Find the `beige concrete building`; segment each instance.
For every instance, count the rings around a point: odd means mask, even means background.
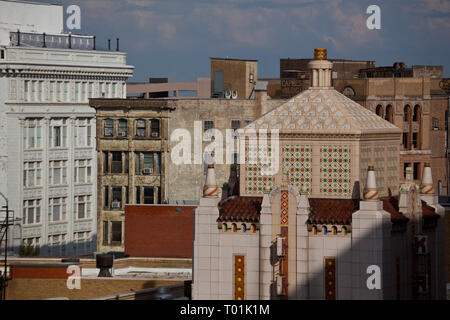
[[[248,60],[225,58],[210,58],[211,62],[211,97],[224,98],[227,96],[239,99],[249,99],[251,96],[256,84],[258,77],[257,60]]]
[[[153,204],[162,203],[165,199],[167,184],[165,178],[167,174],[168,138],[168,123],[169,113],[173,109],[168,101],[162,100],[118,99],[90,99],[90,106],[96,109],[97,133],[97,214],[97,226],[98,232],[97,251],[124,251],[124,204]]]

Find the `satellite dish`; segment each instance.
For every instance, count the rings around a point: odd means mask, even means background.
[[[237,99],[237,90],[234,90],[232,93],[232,99]]]
[[[231,90],[227,90],[225,94],[225,98],[227,99],[231,99],[232,95]]]

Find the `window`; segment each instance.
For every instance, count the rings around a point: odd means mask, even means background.
[[[49,201],[49,209],[48,213],[49,217],[48,221],[51,222],[66,221],[66,208],[67,210],[66,202],[66,198],[50,198]]]
[[[411,118],[411,109],[409,105],[406,105],[404,108],[404,114],[403,121],[405,122],[409,122]]]
[[[122,187],[112,187],[112,200],[111,207],[114,208],[118,209],[122,207]]]
[[[439,130],[439,119],[434,117],[432,117],[432,126],[433,130]]]
[[[50,81],[52,82],[49,82],[49,99],[47,100],[52,101],[56,101],[55,92],[56,83],[54,81]]]
[[[104,188],[104,207],[107,208],[109,207],[109,188],[110,187],[106,186]]]
[[[214,121],[212,120],[204,120],[204,130],[205,132],[210,129],[214,128]]]
[[[111,222],[111,242],[114,243],[121,243],[122,239],[122,222],[118,221],[115,221]]]
[[[412,135],[412,145],[414,149],[418,149],[418,133],[414,132]]]
[[[25,162],[24,165],[24,173],[23,177],[24,181],[24,187],[29,187],[40,186],[41,184],[41,162]]]
[[[415,180],[419,180],[419,173],[420,163],[414,163],[413,166],[413,179]]]
[[[41,121],[38,119],[26,119],[25,122],[23,129],[23,141],[24,149],[28,149],[39,148],[41,147]]]
[[[234,130],[236,130],[240,128],[240,120],[231,120],[231,128]]]
[[[145,120],[141,119],[137,120],[136,121],[136,136],[141,137],[145,137],[146,135],[146,124]]]
[[[40,237],[34,237],[32,238],[27,238],[23,239],[23,244],[26,245],[30,245],[34,247],[40,247]]]
[[[64,256],[65,254],[65,250],[66,234],[59,234],[57,235],[51,235],[48,237],[49,253],[52,256],[60,256],[60,255]]]
[[[88,98],[93,98],[94,94],[93,95],[94,91],[94,84],[93,82],[89,82],[88,87]]]
[[[91,146],[91,138],[92,132],[91,125],[90,121],[92,120],[88,118],[80,118],[76,120],[75,135],[75,140],[76,146],[80,147],[84,147]]]
[[[140,152],[136,152],[135,155],[135,173],[138,175],[142,174],[141,173],[141,163],[140,165],[141,159],[141,154]]]
[[[75,232],[73,235],[74,246],[75,252],[79,255],[85,254],[89,252],[90,250],[90,243],[91,237],[90,232]]]
[[[419,122],[420,120],[421,109],[420,105],[416,105],[414,106],[413,115],[413,119],[411,119],[415,122]]]
[[[392,105],[388,105],[386,108],[385,116],[385,120],[391,122],[392,124],[393,120],[393,109]]]
[[[403,167],[404,175],[403,175],[405,179],[406,177],[406,170],[409,166],[410,168],[410,163],[404,163],[404,169]]]
[[[49,143],[50,147],[56,148],[61,147],[66,147],[67,145],[67,119],[52,119],[51,122],[50,126]]]
[[[140,204],[141,202],[141,195],[140,191],[141,187],[136,187],[136,204]]]
[[[152,187],[144,187],[144,204],[154,204],[154,188]]]
[[[109,230],[108,226],[108,221],[103,221],[103,244],[108,244],[108,234]]]
[[[114,134],[114,121],[111,119],[105,119],[104,122],[104,136],[113,136]]]
[[[50,161],[49,164],[49,184],[52,185],[58,185],[67,184],[67,161]]]
[[[78,183],[90,183],[91,181],[92,170],[91,167],[91,160],[75,160],[74,177],[75,182]]]
[[[74,85],[74,100],[76,101],[80,101],[80,84],[79,82],[75,82]]]
[[[122,152],[112,152],[111,173],[122,173]]]
[[[63,83],[63,101],[69,101],[70,99],[69,93],[70,91],[70,87],[69,89],[70,83],[66,81],[66,82]]]
[[[103,165],[104,173],[109,173],[109,153],[107,152],[103,152]]]
[[[143,153],[143,158],[144,160],[143,165],[143,169],[149,169],[153,170],[154,168],[154,154],[152,153]]]
[[[90,218],[91,216],[91,196],[75,196],[74,201],[74,215],[75,219],[83,219]]]
[[[27,200],[23,202],[23,225],[30,224],[40,223],[41,209],[41,200]]]
[[[0,50],[0,59],[5,59],[5,50],[1,49],[3,50]]]
[[[157,119],[152,119],[151,122],[151,137],[155,138],[160,136],[160,121]]]
[[[119,137],[126,137],[127,135],[127,120],[125,119],[119,119],[118,134]]]
[[[402,142],[404,149],[408,149],[408,135],[410,134],[406,133],[403,133],[402,138]]]

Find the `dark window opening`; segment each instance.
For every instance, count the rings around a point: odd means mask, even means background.
[[[151,122],[151,135],[154,139],[155,138],[160,136],[160,121],[157,119],[152,119]]]
[[[112,156],[111,171],[113,173],[122,173],[122,153],[120,152],[112,152]]]
[[[112,234],[111,235],[111,242],[114,243],[121,243],[122,239],[122,222],[118,222],[114,221],[112,222],[111,223],[111,230]]]
[[[107,136],[113,136],[114,134],[114,121],[111,119],[106,119],[104,122],[104,135]]]
[[[109,207],[109,188],[110,187],[106,186],[104,188],[104,207]]]
[[[152,187],[144,187],[144,204],[154,204],[154,188]]]
[[[141,137],[145,137],[146,135],[146,124],[145,120],[140,119],[142,120],[136,120],[136,136]]]
[[[140,191],[141,187],[136,187],[136,204],[140,204],[141,202],[141,195]]]
[[[112,200],[111,207],[114,208],[121,208],[122,200],[122,187],[112,187]]]
[[[118,131],[118,136],[121,137],[126,137],[127,135],[127,120],[125,119],[121,119],[119,120]]]
[[[104,221],[103,224],[103,244],[107,244],[108,242],[108,221]]]

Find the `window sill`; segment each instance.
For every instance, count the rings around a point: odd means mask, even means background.
[[[62,221],[54,221],[48,222],[48,225],[55,225],[62,224],[66,224],[69,222],[65,220],[66,221],[60,220]]]
[[[77,218],[73,220],[76,222],[88,222],[92,221],[92,218],[88,217],[89,218],[84,218],[79,219]]]
[[[35,223],[31,224],[23,224],[21,225],[25,228],[32,227],[41,227],[42,225],[42,223]]]

